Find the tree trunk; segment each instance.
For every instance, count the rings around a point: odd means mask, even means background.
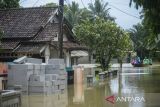
[[[122,58],[118,58],[118,62],[120,65],[120,74],[122,71],[122,65],[123,63]]]
[[[111,58],[111,54],[109,54],[109,55],[106,62],[106,66],[107,70],[109,69],[109,65]]]

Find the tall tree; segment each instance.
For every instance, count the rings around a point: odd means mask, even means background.
[[[94,51],[96,55],[96,59],[98,63],[100,63],[103,70],[104,70],[108,69],[111,58],[116,55],[116,56],[121,57],[126,53],[124,52],[129,50],[127,49],[130,49],[130,40],[129,35],[120,28],[113,22],[108,20],[107,22],[106,20],[99,18],[95,18],[94,24],[92,21],[88,20],[84,20],[84,22],[79,25],[76,26],[74,30],[77,37],[80,41],[88,46],[91,52],[93,52]]]
[[[65,13],[66,20],[67,18],[68,20],[72,26],[74,26],[80,23],[81,21],[91,17],[91,13],[88,9],[84,8],[79,8],[79,4],[74,1],[72,1],[72,3],[67,5],[67,6]]]
[[[67,9],[65,13],[65,16],[68,20],[72,26],[73,26],[78,23],[81,15],[80,16],[81,12],[79,6],[79,4],[73,1],[71,5],[70,3],[67,7]]]
[[[147,55],[148,57],[147,53],[155,47],[155,43],[154,39],[149,39],[152,37],[154,37],[154,35],[151,29],[150,29],[142,23],[143,24],[138,24],[133,26],[133,28],[128,30],[129,33],[134,45],[134,50],[137,51],[139,56],[143,58],[144,57]]]
[[[152,28],[155,34],[159,34],[160,32],[160,19],[159,21],[160,17],[160,13],[159,15],[160,11],[160,1],[158,0],[130,0],[130,7],[132,4],[132,2],[134,2],[137,9],[138,8],[140,7],[144,9],[143,10],[142,15],[143,13],[145,23],[149,26],[150,26],[151,30]]]
[[[0,9],[14,8],[18,8],[19,6],[19,1],[21,0],[0,0]]]
[[[103,18],[107,20],[113,20],[116,18],[111,17],[109,13],[110,8],[108,8],[108,2],[103,2],[103,0],[95,0],[94,5],[93,3],[89,3],[89,8],[91,11],[93,17],[97,17],[97,16],[101,18]]]

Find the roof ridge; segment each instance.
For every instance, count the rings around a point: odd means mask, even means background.
[[[42,7],[28,7],[22,8],[24,7],[16,8],[12,8],[4,9],[0,9],[0,11],[11,10],[20,10],[33,9],[46,9],[44,8],[48,9],[46,8],[53,9],[58,8],[58,6],[50,7],[44,7],[40,6]]]

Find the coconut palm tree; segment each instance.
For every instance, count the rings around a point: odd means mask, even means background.
[[[107,20],[114,20],[115,18],[110,16],[109,12],[110,8],[108,8],[108,2],[103,2],[103,0],[95,0],[95,2],[93,3],[89,3],[89,8],[91,12],[93,17],[97,17],[97,16],[101,18],[103,18]]]
[[[129,29],[129,31],[128,31],[130,34],[130,36],[132,40],[134,43],[134,48],[136,49],[141,48],[145,48],[146,44],[145,43],[145,39],[148,34],[147,35],[148,32],[147,31],[142,24],[136,24],[138,25],[133,25],[133,28]]]
[[[79,7],[79,4],[73,1],[71,5],[70,3],[67,7],[67,11],[66,9],[65,16],[68,21],[69,21],[72,26],[76,25],[79,21],[80,19],[81,14],[80,16],[81,12],[81,11]]]
[[[139,56],[143,57],[142,58],[147,55],[148,57],[147,53],[150,53],[148,52],[156,47],[156,45],[155,40],[150,38],[155,36],[154,35],[152,31],[152,30],[149,29],[149,28],[142,24],[136,24],[138,25],[134,25],[133,28],[128,31],[133,42],[135,52],[136,50],[138,54],[139,52]]]

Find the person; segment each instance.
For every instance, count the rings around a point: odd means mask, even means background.
[[[146,56],[143,60],[143,64],[149,64],[149,59],[146,58]]]
[[[132,58],[131,64],[133,65],[137,64],[136,63],[135,57],[133,60]]]
[[[136,62],[138,62],[135,64],[140,64],[141,62],[140,57],[137,56]]]
[[[149,62],[149,64],[152,65],[152,59],[150,57]]]

